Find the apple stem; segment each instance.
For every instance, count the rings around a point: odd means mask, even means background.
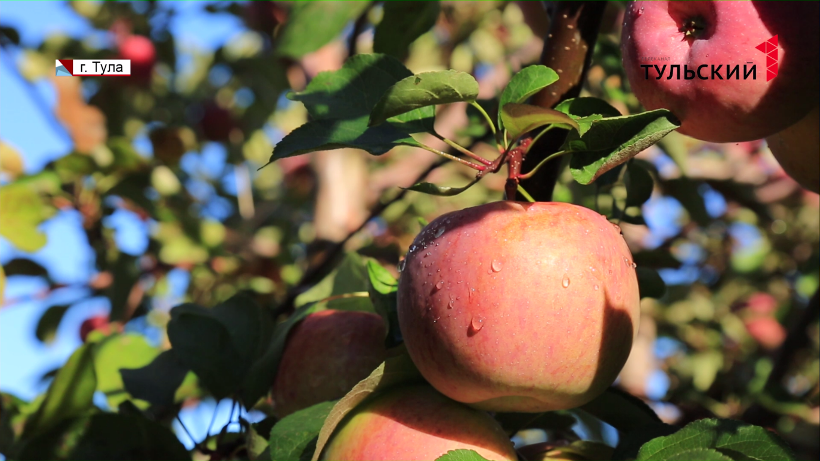
[[[519,186],[519,182],[521,165],[526,154],[525,147],[517,147],[510,150],[507,155],[508,171],[508,178],[505,185],[505,192],[507,200],[515,200],[515,195]]]
[[[491,165],[492,162],[478,155],[449,139],[445,137],[438,135],[436,132],[434,135],[439,139],[460,152],[466,155],[472,159],[477,161],[487,166]]]
[[[446,158],[457,162],[481,172],[485,171],[488,167],[484,165],[480,165],[451,155],[426,145],[419,143],[419,147]]]

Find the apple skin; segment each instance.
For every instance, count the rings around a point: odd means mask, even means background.
[[[118,59],[127,59],[131,60],[131,72],[130,81],[143,86],[147,85],[150,81],[156,59],[156,51],[152,42],[146,37],[138,35],[131,35],[123,39],[120,45]]]
[[[806,116],[795,124],[765,139],[771,151],[786,173],[806,189],[816,193],[820,193],[820,106],[816,106]]]
[[[94,331],[99,330],[106,334],[109,334],[111,330],[111,326],[107,315],[96,315],[98,316],[91,317],[82,322],[79,332],[81,340],[85,342],[89,334]]]
[[[385,342],[386,328],[383,320],[379,315],[368,312],[325,310],[308,315],[290,331],[273,386],[274,413],[280,418],[318,403],[341,398],[361,380],[365,378],[384,361],[386,354]]]
[[[486,413],[458,403],[442,395],[426,384],[392,389],[353,410],[336,430],[323,453],[322,459],[337,461],[377,461],[382,460],[427,461],[436,459],[450,450],[470,449],[491,460],[517,460],[512,443],[498,423]]]
[[[627,6],[621,40],[623,64],[633,92],[647,110],[666,108],[682,121],[680,132],[695,138],[712,142],[738,142],[764,138],[797,122],[817,103],[820,93],[817,83],[820,78],[820,63],[818,18],[820,7],[819,2],[697,1],[634,1]],[[772,81],[766,82],[766,55],[754,47],[778,34],[778,74]],[[711,76],[711,65],[723,65],[719,72],[724,79],[684,79],[683,65],[694,71],[702,64],[708,64],[706,75]],[[699,16],[703,19],[705,30],[694,40],[684,38],[683,22]],[[743,79],[743,65],[749,61],[753,62],[757,70],[757,80]],[[652,67],[647,80],[641,64],[667,66],[662,79],[656,79],[658,73]],[[726,80],[727,65],[740,65],[740,79]],[[680,78],[667,79],[671,65],[680,65]]]
[[[637,331],[640,308],[637,278],[630,251],[616,226],[594,211],[567,203],[528,203],[501,201],[446,214],[433,221],[418,235],[406,257],[398,288],[398,318],[408,352],[424,377],[440,392],[457,401],[490,411],[537,412],[574,408],[595,398],[614,381],[628,356]]]
[[[210,101],[203,105],[203,116],[200,122],[200,126],[205,139],[212,141],[224,141],[228,139],[235,125],[231,112],[212,101]]]

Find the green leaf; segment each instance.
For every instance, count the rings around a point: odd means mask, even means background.
[[[691,423],[672,435],[656,438],[643,445],[638,454],[637,460],[687,460],[685,452],[701,449],[714,449],[730,459],[769,461],[794,459],[793,454],[786,444],[775,434],[761,427],[733,420],[721,419],[703,419]],[[704,459],[698,457],[690,459]]]
[[[367,265],[360,255],[354,252],[348,252],[337,268],[312,288],[298,296],[295,301],[295,306],[303,306],[310,303],[319,302],[327,298],[339,295],[360,292],[367,292],[369,287],[369,280]],[[370,312],[376,312],[370,300],[366,298],[349,298],[345,299],[337,299],[322,303],[327,309],[348,310],[354,310]]]
[[[419,143],[410,136],[390,124],[373,127],[367,127],[367,116],[345,120],[317,120],[309,122],[295,129],[281,140],[275,147],[270,162],[281,159],[320,150],[329,150],[343,148],[354,148],[361,149],[372,155],[382,155],[397,146],[404,145],[418,147]]]
[[[56,334],[60,323],[65,313],[68,309],[69,305],[50,306],[42,315],[39,320],[36,329],[36,336],[42,343],[50,344],[56,338]]]
[[[684,177],[668,180],[662,181],[662,189],[664,194],[672,197],[679,201],[689,214],[689,217],[701,226],[707,227],[712,223],[712,219],[708,213],[703,197],[698,190],[699,183]]]
[[[401,334],[399,330],[397,308],[398,298],[397,294],[398,288],[398,282],[386,269],[376,262],[368,259],[367,266],[369,282],[368,289],[372,303],[377,313],[382,316],[387,326],[388,347],[391,347],[401,342]]]
[[[113,278],[113,283],[105,291],[106,297],[110,300],[111,308],[109,316],[111,321],[120,321],[124,320],[129,308],[129,297],[134,286],[139,280],[141,274],[137,262],[137,257],[121,252],[111,267]]]
[[[321,453],[335,429],[349,412],[353,410],[375,392],[382,391],[398,385],[419,382],[423,382],[423,378],[407,354],[401,354],[387,359],[366,378],[358,383],[352,390],[336,403],[324,422],[318,437],[312,460],[317,461]]]
[[[434,26],[438,17],[440,9],[439,1],[388,1],[383,4],[383,17],[380,23],[376,26],[373,41],[373,50],[377,53],[385,53],[401,60],[407,57],[410,44]]]
[[[94,344],[86,344],[81,346],[71,355],[66,363],[58,372],[46,392],[45,397],[36,412],[27,420],[23,434],[23,438],[29,438],[46,431],[63,421],[82,415],[93,406],[93,395],[97,386],[97,381],[95,373],[93,352]]]
[[[46,244],[46,235],[37,229],[38,225],[52,216],[55,212],[54,208],[44,202],[40,195],[34,188],[24,184],[14,183],[0,187],[0,234],[19,250],[30,253],[38,250]]]
[[[286,416],[273,427],[270,434],[269,447],[272,461],[283,461],[309,459],[313,452],[308,450],[314,443],[328,415],[336,403],[335,401],[320,403]]]
[[[644,426],[634,427],[627,431],[623,431],[611,459],[616,460],[635,460],[642,445],[651,440],[656,438],[670,435],[676,432],[680,428],[667,424],[652,423]]]
[[[501,107],[501,118],[508,133],[510,139],[515,139],[528,132],[545,125],[557,123],[569,125],[577,129],[578,125],[572,118],[565,114],[554,110],[531,105],[523,104],[509,103]]]
[[[286,95],[291,100],[302,102],[313,120],[353,119],[363,116],[369,116],[372,110],[383,94],[397,82],[405,78],[414,75],[403,64],[391,56],[380,54],[360,54],[347,59],[342,68],[336,71],[321,72],[300,92],[291,92]]]
[[[249,426],[246,436],[246,446],[250,460],[271,460],[271,456],[269,450],[269,441],[271,430],[278,420],[274,417],[269,417],[257,423],[254,423]]]
[[[666,287],[665,283],[656,270],[646,267],[638,266],[636,270],[638,281],[640,296],[642,298],[648,297],[658,299],[664,295],[666,291]]]
[[[620,431],[627,432],[633,429],[643,426],[663,423],[650,407],[641,400],[625,392],[610,387],[602,394],[579,408],[614,427]]]
[[[570,162],[570,170],[573,177],[579,184],[590,184],[607,171],[625,162],[653,144],[670,132],[678,128],[680,124],[667,109],[660,109],[627,116],[606,118],[595,121],[584,135],[580,135],[576,132],[570,132],[561,150],[573,152]]]
[[[122,392],[125,388],[120,372],[120,368],[136,368],[148,365],[159,353],[158,349],[150,345],[142,335],[131,333],[113,335],[108,337],[98,344],[95,353],[95,370],[97,378],[97,389],[107,395],[108,404],[110,408],[115,408],[122,402],[129,398],[128,393]]]
[[[155,460],[183,460],[190,459],[190,455],[174,433],[168,428],[158,423],[139,416],[128,416],[120,414],[100,413],[92,416],[88,427],[71,453],[70,458],[78,460],[148,459]]]
[[[458,449],[454,450],[451,450],[436,459],[436,461],[490,461],[483,457],[475,451],[470,449]]]
[[[413,185],[407,188],[406,189],[436,196],[455,196],[465,191],[478,182],[477,178],[466,185],[461,187],[440,186],[427,182],[421,182]]]
[[[242,356],[234,345],[227,327],[220,322],[209,310],[192,304],[185,304],[171,308],[171,319],[167,327],[168,336],[175,354],[183,365],[193,371],[209,391],[218,399],[224,398],[239,388],[247,370]]]
[[[89,424],[92,409],[80,416],[59,421],[48,429],[31,437],[20,439],[9,458],[23,461],[32,460],[47,460],[68,459],[71,453]]]
[[[703,461],[733,461],[733,458],[727,456],[716,450],[707,448],[698,448],[689,450],[681,451],[670,457],[665,458],[665,460],[672,461],[690,461],[694,460]]]
[[[587,132],[594,122],[609,117],[618,117],[622,115],[618,110],[606,102],[600,99],[591,97],[583,97],[570,99],[563,101],[556,106],[555,110],[565,113],[578,123],[578,132],[581,137]],[[563,125],[562,128],[569,129],[570,125]]]
[[[325,4],[320,2],[299,2],[295,3],[289,13],[289,17],[278,39],[277,55],[290,57],[298,59],[307,54],[317,50],[326,44],[340,36],[347,24],[363,13],[368,6],[369,2],[352,1],[348,2],[330,2]]]
[[[645,168],[634,162],[630,162],[627,167],[627,171],[624,180],[627,192],[626,207],[635,206],[641,206],[650,198],[653,191],[654,182],[650,174]]]
[[[140,207],[152,216],[156,216],[156,211],[154,202],[147,197],[145,193],[146,189],[151,185],[151,172],[139,171],[130,174],[126,176],[114,186],[106,192],[106,195],[114,195],[129,200]]]
[[[132,369],[124,368],[119,369],[125,390],[135,398],[147,401],[156,405],[170,405],[174,403],[175,393],[185,378],[189,370],[178,360],[173,349],[162,352],[150,363],[144,367]]]
[[[559,77],[557,73],[548,67],[541,65],[534,65],[525,68],[515,74],[500,95],[499,106],[503,108],[506,104],[513,103],[523,103],[530,97],[544,88],[557,81]],[[499,129],[504,128],[501,112],[498,113],[498,121]]]
[[[380,99],[371,112],[369,125],[373,126],[381,124],[391,117],[425,107],[464,101],[468,102],[475,101],[478,95],[478,82],[468,73],[452,70],[421,73],[407,77],[394,84]]]
[[[249,369],[252,363],[261,352],[259,347],[262,323],[267,320],[266,315],[254,300],[242,294],[238,294],[212,308],[213,315],[226,327],[232,343],[242,361],[243,368]]]

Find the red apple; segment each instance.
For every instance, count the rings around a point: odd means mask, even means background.
[[[394,388],[354,410],[334,433],[322,456],[324,460],[369,461],[414,461],[427,461],[436,459],[450,450],[465,449],[474,450],[486,459],[495,460],[517,460],[516,453],[511,442],[499,424],[486,413],[465,406],[447,398],[426,385]]]
[[[786,128],[802,118],[817,104],[820,93],[817,82],[820,78],[819,28],[820,2],[709,1],[635,1],[628,4],[622,35],[622,53],[624,67],[633,91],[646,109],[667,108],[682,121],[680,132],[698,139],[714,142],[737,142],[764,138]],[[777,34],[777,52],[767,55],[755,48]],[[684,66],[695,72],[704,64],[701,74],[708,79],[685,79]],[[767,70],[772,58],[777,61],[777,76],[768,81]],[[756,79],[744,78],[744,66],[756,65]],[[739,66],[739,78],[727,78],[727,67]],[[658,69],[666,68],[661,79],[653,66],[647,75],[641,65],[657,65]],[[680,66],[680,78],[668,78],[673,65]],[[724,79],[712,78],[711,68],[721,66],[717,72]]]
[[[777,320],[771,317],[753,317],[744,321],[749,334],[765,349],[772,350],[780,346],[785,339],[786,335],[786,330]]]
[[[127,59],[131,60],[131,81],[141,85],[147,85],[150,81],[156,59],[156,51],[152,42],[146,37],[138,35],[130,35],[122,40],[119,49],[119,54],[118,59]]]
[[[775,157],[786,172],[803,187],[815,193],[820,193],[820,106],[816,106],[806,116],[795,124],[773,135],[766,138],[766,142]]]
[[[228,139],[231,132],[235,125],[231,113],[226,109],[213,102],[207,102],[203,108],[203,116],[200,125],[205,138],[212,141],[224,141]]]
[[[365,378],[386,358],[385,344],[386,328],[383,320],[379,315],[366,312],[326,310],[309,315],[294,327],[289,334],[273,387],[273,395],[276,415],[280,418],[317,403],[341,398],[361,380]]]
[[[109,322],[109,317],[106,315],[98,315],[93,317],[89,318],[82,322],[79,333],[82,341],[85,342],[89,334],[93,331],[100,330],[106,334],[110,332],[111,326]]]
[[[637,332],[639,316],[639,292],[632,256],[618,228],[593,210],[566,203],[523,203],[502,201],[446,214],[433,221],[417,236],[407,256],[399,284],[398,299],[399,323],[409,354],[425,378],[438,390],[454,400],[492,411],[539,412],[578,407],[600,394],[613,382],[626,361]]]

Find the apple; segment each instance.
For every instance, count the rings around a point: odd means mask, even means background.
[[[820,93],[817,82],[820,78],[819,28],[820,2],[711,1],[634,1],[627,8],[621,43],[623,64],[633,92],[647,110],[666,108],[682,121],[680,132],[695,138],[712,142],[738,142],[765,138],[797,122],[817,104]],[[777,76],[768,81],[767,60],[770,56],[755,48],[777,34]],[[708,79],[684,79],[684,65],[696,73],[700,65],[708,65],[701,72]],[[756,66],[756,79],[744,78],[743,66]],[[739,64],[739,78],[727,79],[727,67],[733,68]],[[666,68],[661,79],[653,66],[648,73],[640,65],[657,65],[659,69]],[[680,78],[668,78],[673,65],[680,66]],[[723,79],[711,76],[711,67],[724,66],[717,72]]]
[[[273,386],[274,412],[280,418],[318,403],[341,398],[361,380],[367,377],[386,357],[385,339],[386,329],[383,319],[375,313],[352,311],[325,310],[310,314],[296,325],[289,333],[283,354]]]
[[[820,193],[820,144],[820,106],[816,106],[806,116],[795,124],[765,139],[773,154],[787,174],[800,184],[803,188],[816,193]]]
[[[465,449],[474,450],[488,460],[517,460],[512,443],[498,423],[486,413],[458,403],[442,395],[426,384],[392,389],[353,410],[336,430],[323,452],[322,459],[328,460],[365,461],[392,460],[413,461],[427,461],[436,459],[450,450]]]
[[[774,317],[753,317],[744,320],[744,323],[750,336],[762,347],[768,350],[773,350],[779,347],[785,339],[787,334],[785,329]]]
[[[224,141],[228,139],[231,132],[235,125],[231,113],[226,109],[218,105],[214,102],[207,102],[203,108],[203,115],[200,124],[204,137],[211,141]]]
[[[127,59],[131,60],[131,81],[140,85],[146,85],[150,82],[154,65],[156,61],[156,51],[152,42],[146,37],[138,35],[131,35],[123,39],[119,47],[119,55],[117,59]]]
[[[79,334],[82,341],[85,342],[88,336],[91,332],[99,330],[106,334],[110,333],[111,329],[111,325],[109,321],[109,317],[106,315],[98,315],[87,319],[81,323]]]
[[[639,294],[633,258],[618,228],[593,210],[566,203],[526,203],[501,201],[446,214],[433,221],[416,237],[404,262],[398,289],[398,321],[408,352],[425,378],[440,392],[453,399],[487,411],[540,412],[578,407],[602,393],[614,380],[625,363],[637,333],[639,317]]]

